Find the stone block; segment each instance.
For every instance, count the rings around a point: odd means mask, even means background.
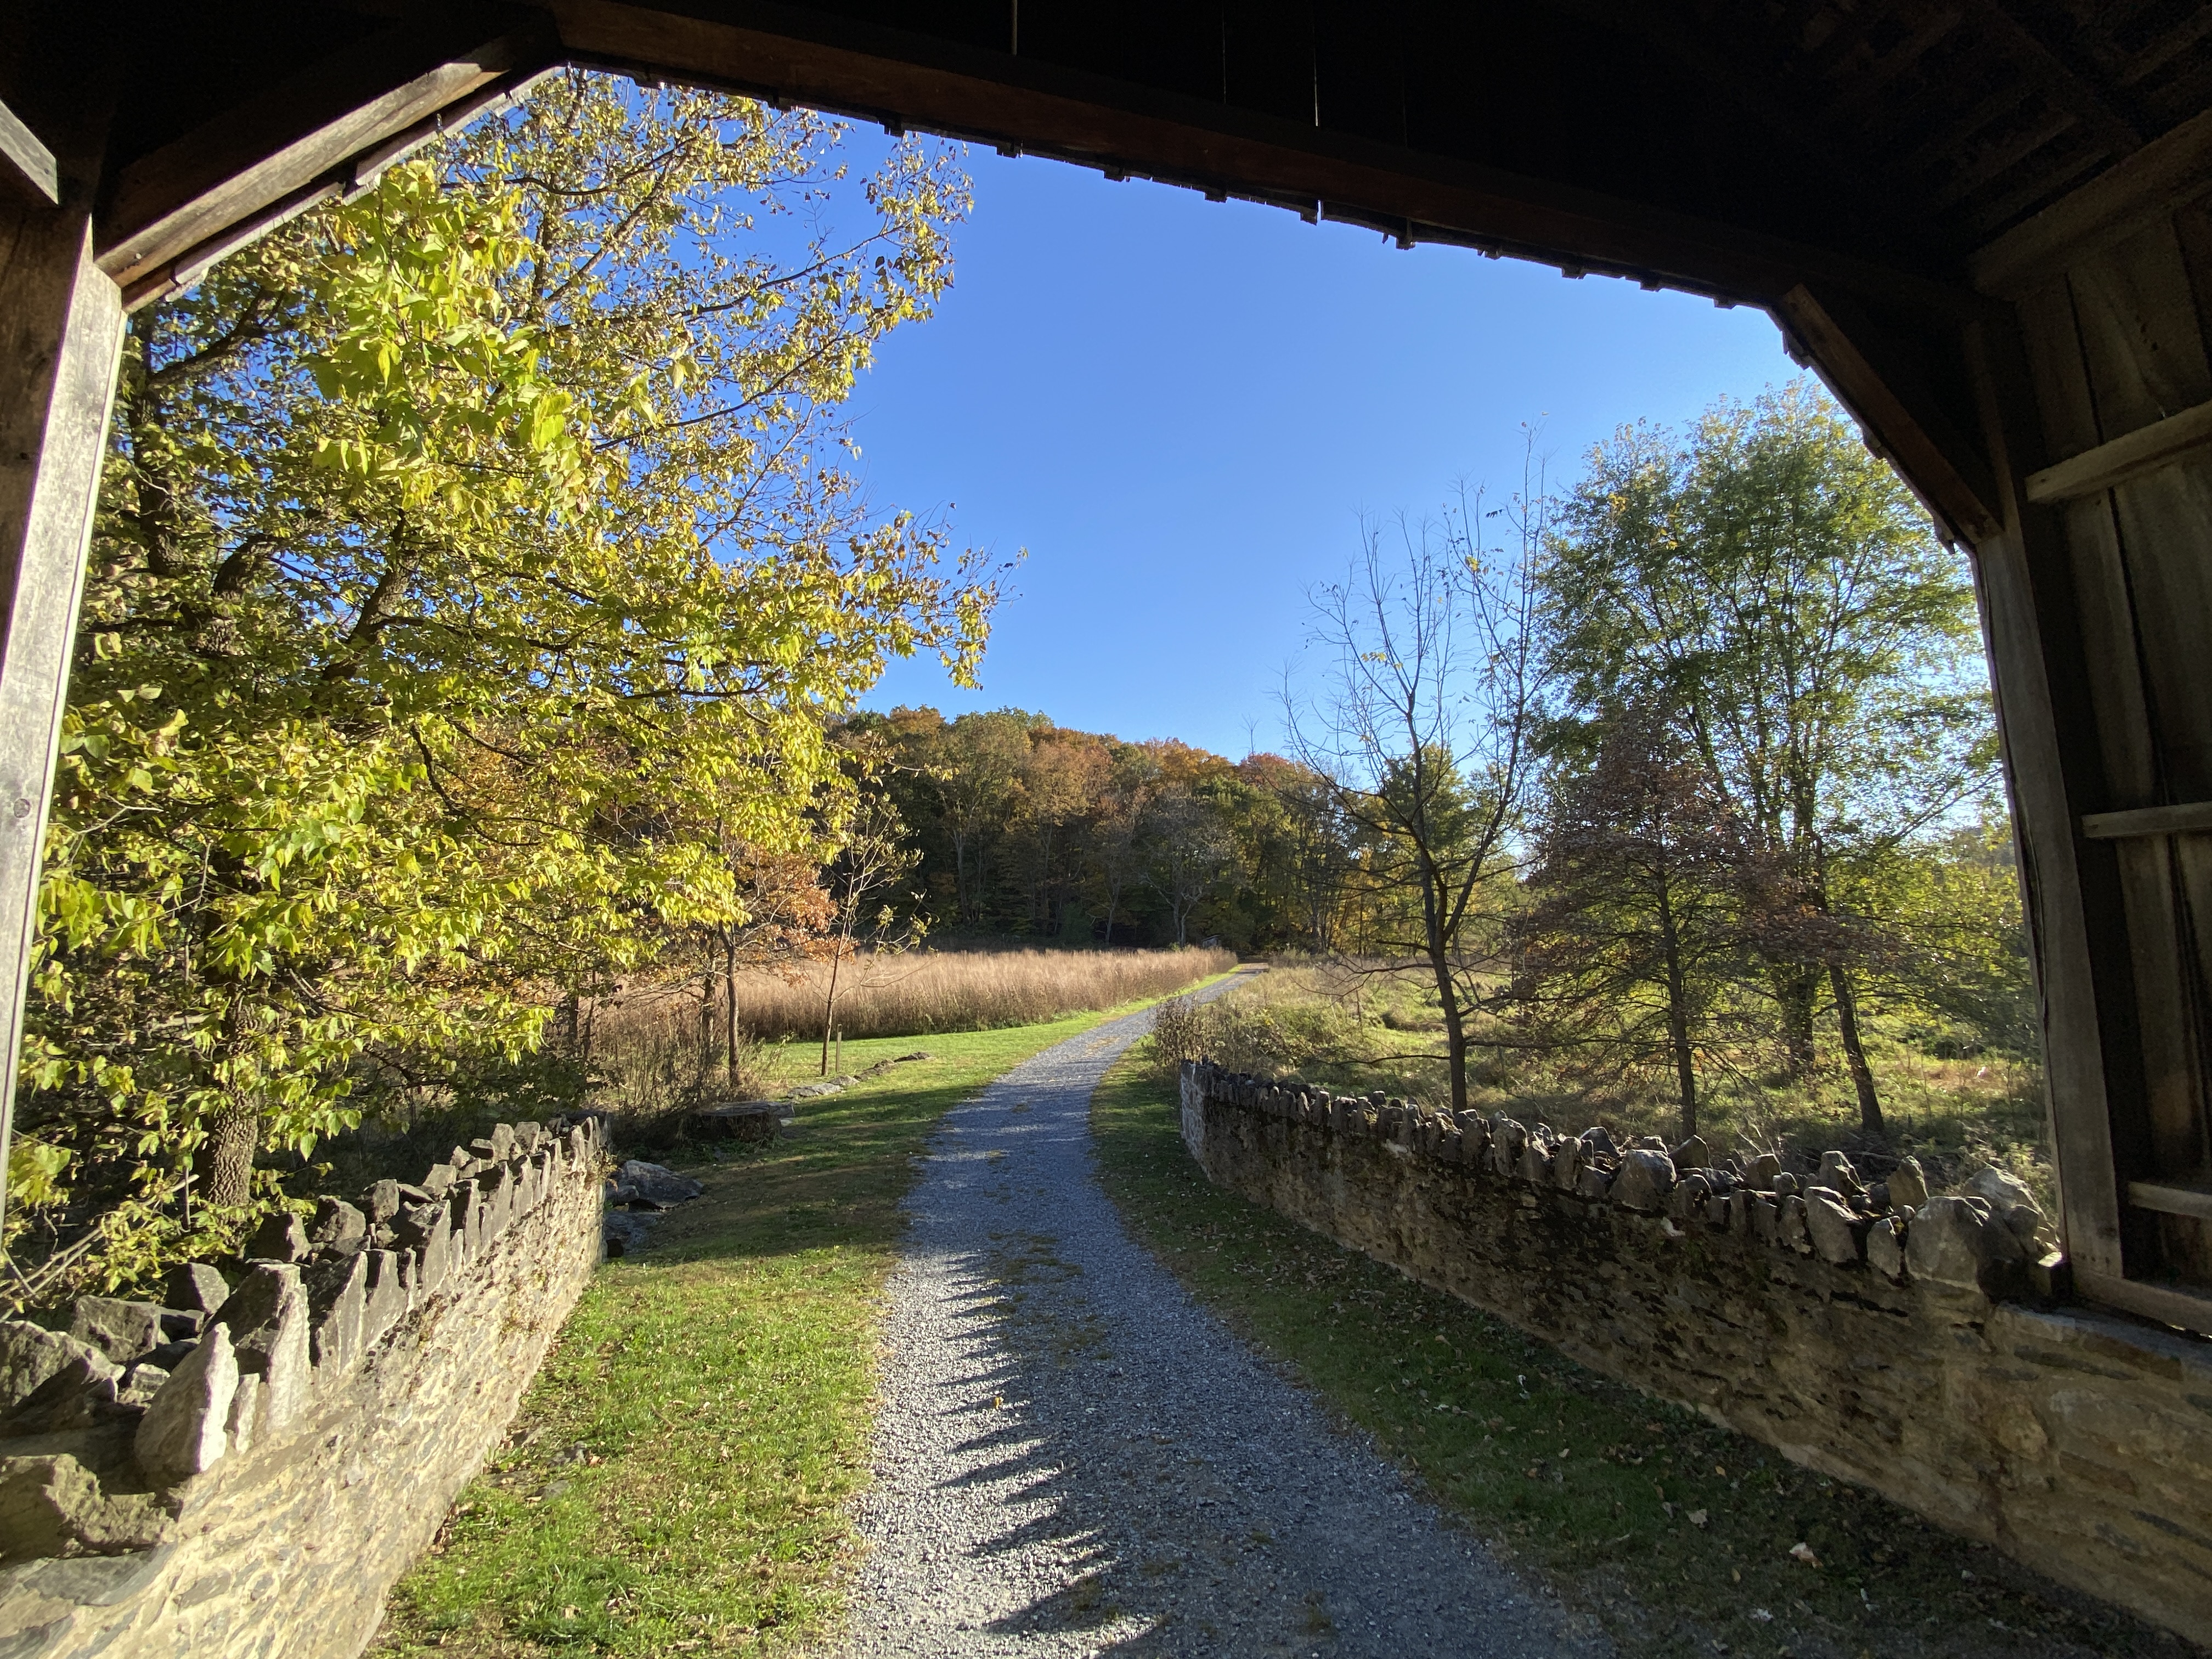
[[[306,1279],[311,1319],[310,1359],[320,1382],[325,1383],[356,1362],[362,1349],[369,1262],[364,1251],[309,1269]]]
[[[67,1334],[98,1350],[119,1364],[149,1352],[168,1339],[162,1324],[163,1309],[155,1304],[95,1297],[82,1297],[70,1305]]]
[[[406,1314],[410,1303],[409,1290],[403,1273],[403,1257],[394,1251],[379,1249],[365,1252],[368,1272],[360,1346],[366,1352]]]
[[[264,1390],[264,1379],[258,1373],[240,1373],[223,1423],[230,1452],[241,1455],[252,1449],[259,1442],[262,1418],[261,1405]]]
[[[240,1376],[228,1329],[218,1322],[201,1340],[156,1393],[136,1431],[133,1444],[137,1461],[155,1485],[170,1485],[205,1471],[228,1450],[227,1421]]]
[[[1684,1175],[1693,1170],[1700,1170],[1710,1166],[1711,1158],[1708,1145],[1702,1136],[1693,1134],[1671,1150],[1669,1156],[1679,1175]]]
[[[320,1200],[313,1223],[307,1230],[307,1239],[313,1251],[352,1255],[367,1247],[368,1240],[368,1218],[353,1205],[327,1195]]]
[[[28,1399],[53,1376],[75,1364],[88,1376],[117,1369],[103,1352],[76,1337],[23,1321],[0,1321],[0,1410],[12,1410]]]
[[[373,1226],[386,1225],[398,1215],[400,1207],[399,1184],[395,1179],[386,1178],[374,1183],[362,1194],[362,1206]]]
[[[453,1261],[450,1207],[443,1202],[431,1202],[404,1209],[394,1224],[394,1242],[401,1249],[412,1252],[418,1266],[414,1283],[422,1294],[434,1293],[443,1284]]]
[[[1892,1207],[1911,1212],[1916,1212],[1928,1201],[1929,1193],[1923,1168],[1916,1158],[1906,1157],[1889,1176],[1887,1182]]]
[[[1886,1216],[1872,1224],[1867,1238],[1866,1253],[1869,1265],[1893,1282],[1902,1282],[1905,1277],[1905,1226],[1897,1216]]]
[[[163,1283],[167,1306],[209,1316],[217,1311],[231,1293],[228,1283],[220,1270],[206,1263],[192,1263],[173,1268]]]
[[[1914,1280],[1986,1294],[2002,1286],[2007,1268],[2021,1265],[2025,1255],[2008,1228],[1994,1222],[1969,1200],[1954,1196],[1930,1199],[1914,1216],[1907,1234],[1906,1264]]]
[[[447,1163],[434,1165],[426,1174],[418,1188],[427,1200],[445,1200],[450,1194],[457,1177],[455,1168]]]
[[[1848,1157],[1839,1150],[1823,1152],[1818,1183],[1847,1198],[1858,1196],[1865,1189]]]
[[[1549,1177],[1552,1184],[1559,1190],[1574,1193],[1579,1189],[1579,1177],[1585,1154],[1584,1143],[1579,1139],[1563,1139],[1554,1144],[1551,1151]]]
[[[1805,1199],[1794,1193],[1782,1198],[1778,1230],[1778,1240],[1780,1244],[1802,1255],[1810,1255],[1814,1249],[1808,1220],[1808,1206]]]
[[[704,1190],[700,1182],[680,1176],[661,1165],[631,1159],[623,1164],[617,1173],[619,1182],[635,1190],[635,1200],[665,1210],[699,1196]]]
[[[449,1216],[448,1245],[453,1267],[462,1267],[481,1259],[483,1241],[483,1203],[481,1190],[471,1181],[457,1183],[448,1201]]]
[[[77,1351],[0,1419],[0,1437],[60,1433],[88,1428],[115,1418],[121,1369],[97,1351],[80,1344]]]
[[[1494,1173],[1509,1176],[1516,1173],[1528,1136],[1526,1127],[1501,1111],[1491,1119],[1489,1140],[1492,1164]]]
[[[514,1179],[510,1167],[501,1163],[479,1172],[473,1181],[480,1194],[479,1204],[483,1213],[482,1237],[486,1246],[505,1233],[514,1215]]]
[[[1514,1172],[1522,1179],[1534,1184],[1549,1185],[1551,1177],[1551,1144],[1539,1131],[1531,1131],[1526,1138]]]
[[[260,1438],[283,1428],[305,1404],[311,1379],[311,1308],[299,1267],[289,1265],[257,1261],[213,1320],[228,1328],[241,1377],[259,1376],[262,1389],[257,1414],[249,1424],[249,1435]]]
[[[1631,1209],[1656,1213],[1663,1210],[1676,1182],[1675,1166],[1665,1152],[1635,1147],[1624,1154],[1612,1185],[1611,1194],[1613,1203]]]
[[[1993,1212],[2002,1216],[2017,1205],[2039,1210],[2031,1188],[2016,1176],[1993,1165],[1986,1165],[1970,1176],[1960,1190],[1964,1195],[1984,1199]]]
[[[1747,1186],[1757,1191],[1771,1192],[1776,1189],[1776,1182],[1783,1170],[1779,1156],[1767,1152],[1753,1158],[1746,1165],[1743,1178]]]
[[[1578,1170],[1577,1190],[1578,1195],[1587,1200],[1601,1202],[1607,1198],[1612,1183],[1612,1176],[1609,1172],[1594,1164],[1583,1164]]]
[[[92,1553],[105,1554],[159,1545],[171,1530],[173,1514],[154,1494],[105,1494],[98,1478],[71,1453],[59,1452],[0,1458],[0,1554],[12,1559]],[[17,1647],[15,1650],[27,1654],[39,1650]]]
[[[249,1260],[294,1264],[306,1259],[311,1249],[304,1226],[298,1215],[287,1210],[266,1218],[248,1240],[242,1253]]]
[[[1865,1224],[1844,1200],[1842,1194],[1831,1188],[1815,1186],[1798,1202],[1803,1205],[1809,1238],[1814,1253],[1833,1266],[1854,1265],[1861,1259],[1861,1237]]]

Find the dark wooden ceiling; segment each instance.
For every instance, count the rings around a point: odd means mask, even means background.
[[[300,120],[497,41],[501,70],[534,59],[587,62],[829,103],[857,112],[1373,223],[1408,238],[1448,237],[1695,286],[1727,286],[1726,262],[1669,258],[1662,233],[1642,259],[1629,243],[1576,246],[1535,221],[1452,206],[1448,188],[1553,200],[1577,211],[1623,210],[1651,229],[1728,230],[1941,283],[1961,283],[1973,251],[2212,103],[2212,4],[2174,0],[1536,0],[1521,3],[1332,3],[1323,0],[865,0],[779,6],[714,0],[428,5],[227,0],[191,6],[31,3],[0,25],[0,96],[34,128],[65,128],[94,103],[113,110],[96,179],[106,242],[126,240],[149,208],[148,158],[220,168],[284,125],[288,100]],[[1360,185],[1343,169],[1249,166],[1250,144],[1425,176],[1443,188],[1419,201]],[[1059,125],[1036,118],[1040,99],[1127,117]],[[1181,146],[1159,142],[1163,125],[1196,135]]]

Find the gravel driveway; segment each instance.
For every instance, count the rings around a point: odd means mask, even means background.
[[[1322,1409],[1192,1301],[1125,1231],[1091,1168],[1088,1098],[1106,1067],[1147,1029],[1140,1014],[1094,1030],[1036,1056],[947,1115],[908,1203],[914,1221],[903,1261],[891,1279],[874,1484],[859,1514],[871,1552],[860,1571],[849,1650],[854,1656],[1260,1655],[1583,1655],[1601,1652],[1424,1502],[1370,1448],[1332,1426]]]

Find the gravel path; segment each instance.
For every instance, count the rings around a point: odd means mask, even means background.
[[[1416,1496],[1373,1450],[1332,1427],[1322,1409],[1196,1305],[1126,1232],[1091,1172],[1088,1100],[1104,1069],[1146,1030],[1142,1014],[1095,1029],[1028,1060],[947,1116],[908,1203],[914,1221],[904,1261],[892,1277],[874,1483],[859,1517],[871,1551],[860,1573],[849,1650],[853,1656],[1274,1655],[1584,1655],[1603,1650],[1568,1635],[1554,1604],[1538,1599]]]

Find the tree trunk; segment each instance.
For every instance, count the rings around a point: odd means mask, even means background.
[[[733,1090],[737,1080],[737,1043],[738,1004],[736,944],[733,939],[726,947],[725,980],[726,997],[725,1070],[726,1081]]]
[[[1887,1132],[1873,1073],[1863,1050],[1856,1011],[1855,997],[1845,970],[1835,964],[1829,969],[1830,983],[1837,1005],[1840,1037],[1856,1093],[1863,1129],[1871,1134],[1887,1139]]]
[[[1681,962],[1679,934],[1670,903],[1662,893],[1659,911],[1660,927],[1666,978],[1669,1038],[1677,1076],[1681,1139],[1686,1141],[1698,1133],[1698,1103],[1693,1054],[1690,1039],[1686,988]]]
[[[1788,963],[1773,964],[1769,970],[1780,1015],[1785,1074],[1793,1080],[1808,1076],[1817,1063],[1814,1012],[1820,972],[1818,968]]]
[[[242,1206],[249,1200],[254,1154],[258,1147],[259,1112],[252,1107],[234,1103],[217,1115],[211,1125],[209,1140],[202,1146],[196,1159],[202,1176],[198,1183],[204,1203],[220,1207]]]
[[[1464,1013],[1459,1005],[1448,963],[1440,957],[1432,958],[1432,969],[1437,981],[1447,1037],[1449,1075],[1453,1112],[1467,1110],[1468,1095]]]
[[[819,1075],[829,1076],[832,1033],[838,981],[844,945],[841,940],[837,954],[834,955],[825,1003],[825,1013]]]

